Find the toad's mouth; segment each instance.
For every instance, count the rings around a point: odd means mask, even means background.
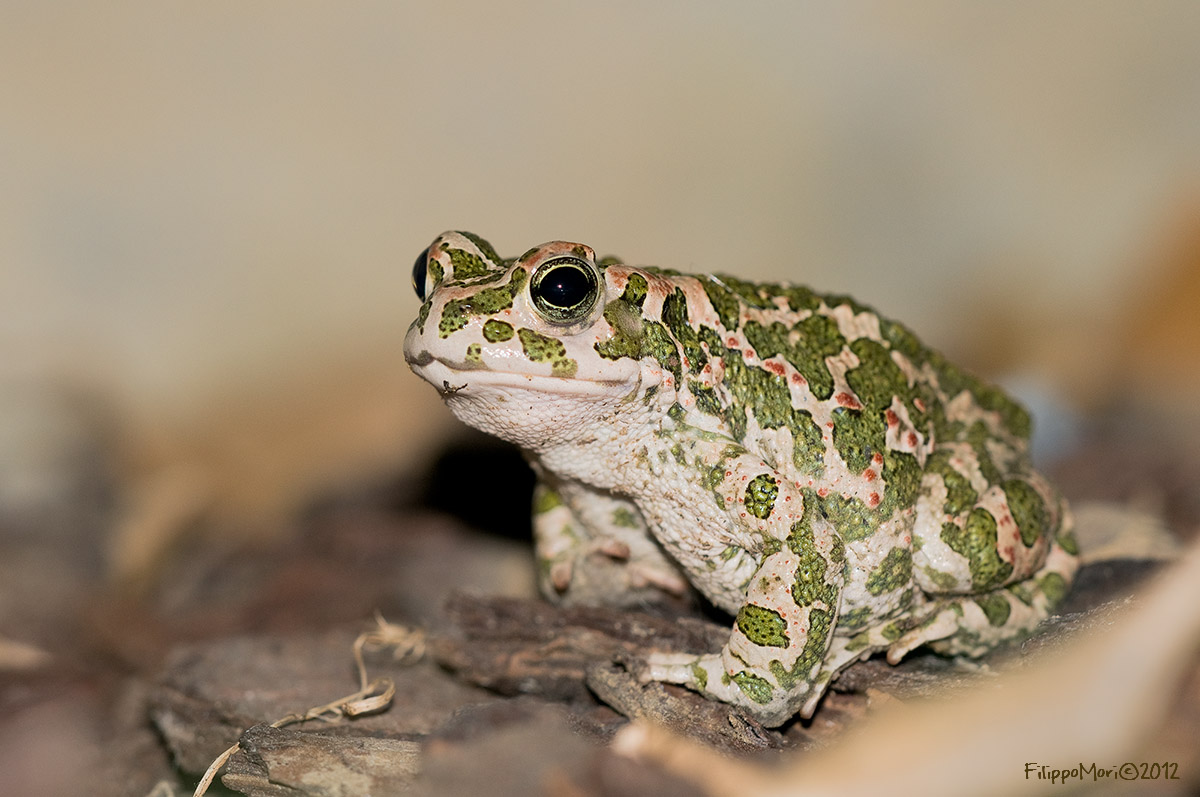
[[[435,357],[425,349],[412,356],[406,355],[406,360],[414,373],[437,388],[445,398],[465,398],[498,390],[526,391],[559,396],[573,396],[583,398],[613,398],[639,390],[642,374],[634,361],[626,361],[619,367],[605,368],[616,376],[602,378],[578,372],[571,377],[497,370],[475,363],[448,362]]]

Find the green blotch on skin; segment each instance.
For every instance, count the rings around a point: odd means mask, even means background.
[[[840,353],[846,344],[833,319],[820,315],[812,315],[789,327],[780,322],[775,322],[765,327],[756,321],[746,322],[743,332],[760,360],[782,355],[805,379],[812,394],[823,401],[833,394],[833,378],[824,358]]]
[[[724,411],[714,389],[695,380],[688,380],[687,385],[695,400],[697,409],[705,414],[720,417]]]
[[[456,281],[468,280],[485,275],[489,269],[488,264],[480,257],[472,253],[457,248],[443,247],[450,257],[452,272],[452,279]]]
[[[556,338],[546,336],[528,328],[521,328],[517,333],[522,345],[523,352],[531,361],[538,362],[554,361],[565,357],[566,353],[564,344]]]
[[[992,440],[993,436],[985,424],[981,421],[976,421],[966,431],[965,439],[971,446],[976,456],[980,471],[986,481],[992,484],[1000,483],[1004,478],[994,463],[986,445],[988,441]]]
[[[773,309],[774,305],[766,289],[770,286],[747,281],[728,274],[721,274],[716,277],[730,290],[739,297],[742,302],[749,306],[761,309]]]
[[[648,292],[648,284],[646,280],[642,275],[632,272],[628,278],[626,286],[620,298],[640,309],[643,305]]]
[[[769,286],[760,286],[729,275],[722,274],[700,278],[701,285],[725,329],[737,330],[742,304],[763,309],[771,309],[775,307],[769,296],[765,295]]]
[[[482,365],[481,344],[477,343],[472,343],[467,346],[464,358],[465,362],[471,364]]]
[[[870,410],[883,410],[890,406],[894,397],[907,395],[909,387],[907,380],[899,367],[891,357],[887,348],[878,342],[864,338],[859,338],[850,343],[850,349],[860,361],[859,365],[846,372],[846,381],[864,406]]]
[[[1047,513],[1045,503],[1041,496],[1027,481],[1014,479],[1003,483],[1002,488],[1006,496],[1008,507],[1018,527],[1023,544],[1027,547],[1032,547],[1041,536],[1047,525]]]
[[[475,244],[482,254],[493,263],[498,264],[502,262],[502,260],[488,241],[473,233],[465,231],[457,231],[462,235]]]
[[[670,450],[671,455],[676,462],[681,465],[686,465],[686,459],[685,454],[681,444],[677,442],[671,445]]]
[[[773,509],[778,493],[778,488],[776,480],[768,474],[762,474],[751,480],[746,489],[744,501],[744,506],[749,514],[763,520],[769,517]]]
[[[819,498],[823,512],[846,542],[864,540],[876,532],[883,519],[879,513],[867,507],[861,500],[851,497],[847,498],[836,492],[831,492],[823,498]]]
[[[770,683],[763,678],[747,671],[743,671],[731,676],[731,679],[749,699],[757,703],[764,704],[771,702],[773,689]]]
[[[701,666],[697,664],[691,667],[693,681],[700,690],[704,690],[707,686],[708,674],[706,670]]]
[[[928,359],[929,352],[912,331],[902,324],[885,318],[879,318],[881,335],[893,351],[903,354],[910,362],[919,367]]]
[[[723,461],[709,468],[704,473],[701,484],[707,490],[711,492],[718,507],[724,510],[725,502],[717,489],[723,483],[726,476],[726,466]]]
[[[838,621],[839,628],[847,630],[853,630],[864,627],[870,622],[871,616],[871,611],[870,607],[863,606],[848,612],[844,612],[839,616]]]
[[[527,276],[524,270],[518,269],[513,272],[509,282],[502,286],[482,289],[468,297],[451,300],[444,306],[438,327],[440,337],[445,338],[464,327],[472,316],[487,316],[512,307],[514,298],[524,284]]]
[[[861,473],[871,465],[875,452],[884,450],[885,446],[886,423],[882,412],[857,410],[837,406],[833,412],[833,444],[849,470],[855,473]]]
[[[611,518],[613,525],[620,527],[634,529],[640,529],[642,525],[638,516],[629,507],[619,507],[613,511]]]
[[[846,650],[852,653],[866,649],[871,646],[870,631],[863,631],[853,636],[846,645]]]
[[[936,373],[939,387],[948,400],[952,400],[965,390],[971,393],[979,384],[978,380],[948,360],[939,352],[930,349],[928,353],[928,362]]]
[[[771,662],[770,667],[777,680],[785,689],[789,689],[802,680],[807,680],[824,660],[833,623],[833,612],[814,608],[809,611],[809,624],[805,644],[792,668],[788,671],[777,661]]]
[[[968,478],[952,467],[950,463],[950,454],[945,451],[938,451],[928,460],[926,468],[927,472],[937,473],[941,477],[947,489],[947,495],[942,509],[949,515],[957,516],[971,509],[978,500],[978,494],[971,486]]]
[[[898,589],[911,581],[912,575],[912,560],[911,553],[907,548],[895,547],[887,554],[883,560],[869,575],[866,583],[867,591],[876,596]]]
[[[432,306],[432,302],[427,300],[419,307],[416,325],[423,333],[425,324]]]
[[[706,294],[722,325],[729,330],[737,329],[741,306],[736,295],[722,284],[712,277],[701,279],[701,285]]]
[[[939,589],[945,591],[952,591],[958,587],[958,579],[951,574],[937,570],[929,566],[924,566],[923,571],[926,578]]]
[[[656,360],[661,366],[672,373],[677,385],[682,376],[682,362],[677,345],[666,329],[661,323],[650,321],[643,324],[644,335],[641,347],[641,357],[649,356]]]
[[[828,307],[833,308],[844,305],[850,308],[855,315],[866,312],[878,316],[871,308],[859,302],[851,296],[842,294],[827,294],[822,297]]]
[[[989,591],[1002,585],[1012,573],[1012,565],[1000,558],[997,548],[997,524],[991,513],[981,508],[977,508],[971,512],[962,528],[952,523],[944,523],[940,538],[953,550],[967,558],[972,580],[972,588],[978,592]]]
[[[687,360],[688,369],[699,372],[707,362],[707,357],[702,347],[698,332],[690,326],[686,296],[680,288],[676,288],[664,301],[661,314],[663,323],[681,347]]]
[[[801,474],[817,477],[823,472],[823,459],[824,445],[820,429],[808,411],[794,408],[785,378],[756,366],[747,365],[739,352],[725,349],[725,373],[724,384],[735,400],[730,410],[752,413],[762,429],[788,428],[791,432],[793,440],[793,464]],[[738,424],[736,415],[727,414],[727,421],[735,431],[744,434],[746,422],[744,418]]]
[[[779,613],[773,610],[752,604],[745,604],[740,610],[736,619],[736,624],[739,629],[752,643],[762,646],[786,648],[790,642],[786,633],[787,623]]]
[[[974,600],[984,613],[990,625],[997,627],[1003,626],[1008,620],[1011,613],[1011,607],[1008,601],[1003,595],[993,592],[974,596]]]
[[[1055,538],[1058,543],[1067,553],[1074,555],[1078,555],[1079,551],[1078,545],[1075,537],[1072,531],[1060,531]]]
[[[493,319],[486,321],[483,327],[483,335],[486,340],[493,343],[505,341],[511,339],[515,332],[513,326],[506,322]]]
[[[432,284],[435,288],[443,281],[444,275],[444,270],[441,264],[436,260],[432,259],[428,261],[428,271],[429,275],[432,279]]]
[[[923,472],[914,454],[887,449],[884,453],[884,461],[882,472],[884,487],[881,503],[876,507],[876,511],[885,516],[891,516],[896,510],[911,506],[915,503],[918,494]]]
[[[566,350],[564,344],[556,338],[546,336],[527,328],[517,329],[517,335],[522,345],[523,352],[532,362],[549,362],[551,366],[551,372],[553,376],[564,377],[574,376],[577,370],[577,362],[573,359],[566,357]]]
[[[903,635],[903,630],[898,624],[893,622],[886,625],[880,630],[880,635],[889,642],[894,642]]]
[[[810,311],[815,311],[820,307],[821,301],[820,297],[808,288],[802,286],[773,284],[764,284],[759,287],[762,293],[770,297],[782,296],[786,299],[789,307],[793,312]]]
[[[829,608],[836,606],[840,585],[827,582],[827,572],[831,564],[835,573],[840,574],[845,561],[845,550],[841,539],[836,538],[827,557],[817,548],[813,524],[818,508],[809,491],[804,498],[804,510],[800,520],[793,525],[786,543],[798,559],[795,581],[792,586],[792,598],[798,606],[805,607],[820,603]]]
[[[1068,591],[1069,586],[1067,582],[1060,574],[1052,572],[1043,576],[1039,582],[1039,588],[1046,597],[1048,605],[1048,609],[1052,609],[1060,603],[1065,597]]]
[[[1038,591],[1036,584],[1028,580],[1027,581],[1015,583],[1007,587],[1007,591],[1027,606],[1032,606]]]
[[[875,341],[859,338],[848,344],[860,364],[847,372],[845,379],[862,404],[862,409],[835,408],[833,437],[835,447],[849,469],[861,473],[871,464],[877,452],[885,457],[885,488],[883,500],[887,505],[880,508],[888,513],[910,502],[919,487],[920,469],[913,455],[886,450],[887,412],[896,397],[909,397],[911,392],[906,378],[886,347]],[[887,471],[890,466],[892,473],[890,477]]]
[[[455,299],[447,303],[443,309],[438,325],[439,337],[446,338],[454,332],[464,328],[470,316],[470,303],[460,299]]]
[[[649,356],[674,375],[677,385],[682,375],[682,360],[676,342],[663,324],[643,317],[642,310],[649,284],[640,274],[634,273],[629,278],[622,296],[608,303],[602,315],[613,329],[610,339],[594,343],[594,349],[603,357],[614,360],[624,358],[639,360]]]
[[[536,515],[543,514],[563,504],[561,497],[555,490],[539,482],[534,492],[533,501],[533,513]]]

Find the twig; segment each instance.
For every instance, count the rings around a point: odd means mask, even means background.
[[[389,623],[376,611],[377,629],[359,634],[353,645],[353,653],[359,676],[360,690],[320,706],[312,707],[302,713],[288,715],[270,723],[271,727],[278,728],[290,724],[315,719],[331,721],[344,717],[356,717],[385,710],[389,707],[395,694],[395,685],[391,678],[383,677],[369,681],[363,657],[364,649],[377,650],[393,646],[395,660],[402,665],[417,663],[425,653],[425,630]],[[192,797],[202,797],[221,768],[240,748],[240,743],[235,743],[213,761],[198,784]]]

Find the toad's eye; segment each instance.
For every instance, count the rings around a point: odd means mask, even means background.
[[[596,306],[599,296],[599,276],[596,267],[585,260],[570,256],[565,256],[552,259],[540,265],[535,272],[530,283],[530,294],[535,308],[544,319],[554,324],[567,325],[576,323],[588,317]]]
[[[417,258],[414,264],[412,274],[412,282],[414,290],[420,301],[424,302],[426,297],[427,262],[429,251],[427,247]]]

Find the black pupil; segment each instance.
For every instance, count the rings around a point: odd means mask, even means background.
[[[427,247],[417,258],[413,267],[412,277],[414,290],[421,301],[425,301],[425,287],[427,272],[427,259],[429,250]]]
[[[552,269],[543,277],[538,286],[541,295],[545,302],[555,307],[567,309],[577,306],[587,299],[591,288],[591,282],[586,274],[577,267],[569,266],[561,266]]]

